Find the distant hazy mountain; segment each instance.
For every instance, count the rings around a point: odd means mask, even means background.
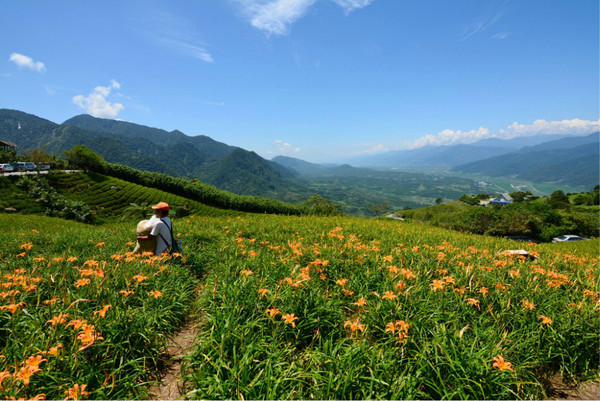
[[[441,146],[428,146],[411,150],[392,151],[374,155],[356,157],[345,161],[354,166],[391,167],[412,167],[435,166],[453,166],[473,162],[516,151],[525,146],[537,145],[546,142],[565,137],[564,135],[556,136],[539,135],[539,136],[515,138],[506,140],[492,138],[483,140],[470,144],[449,145]]]
[[[271,161],[294,171],[301,174],[305,175],[309,175],[322,172],[324,168],[322,165],[308,162],[300,159],[279,155],[281,156],[274,157]]]
[[[451,170],[472,173],[477,173],[492,176],[514,176],[518,178],[535,182],[548,182],[561,183],[590,189],[599,183],[600,156],[599,152],[600,142],[598,132],[584,137],[567,137],[533,146],[525,147],[515,152],[453,167]]]

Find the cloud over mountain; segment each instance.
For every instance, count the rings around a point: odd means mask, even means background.
[[[87,96],[79,95],[73,97],[72,99],[73,103],[83,109],[89,114],[95,117],[104,118],[115,118],[125,107],[120,103],[111,103],[106,99],[111,93],[112,89],[120,89],[120,84],[115,80],[111,80],[109,86],[97,86],[92,93]]]

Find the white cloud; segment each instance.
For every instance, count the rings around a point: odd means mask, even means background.
[[[465,131],[446,129],[436,134],[426,135],[412,142],[405,142],[401,148],[406,149],[414,149],[426,146],[438,146],[443,145],[466,144],[489,138],[508,139],[519,137],[525,137],[539,135],[583,135],[592,133],[600,130],[600,120],[594,121],[576,119],[557,121],[548,121],[542,119],[534,121],[532,124],[521,124],[515,121],[505,129],[501,129],[495,132],[487,128],[481,127],[476,130]]]
[[[117,81],[111,80],[109,86],[97,86],[92,93],[85,97],[81,95],[74,96],[72,99],[73,103],[86,111],[86,112],[95,117],[106,118],[115,118],[125,107],[120,103],[111,103],[106,99],[111,93],[112,89],[119,89],[120,85]]]
[[[272,142],[275,144],[275,145],[280,155],[286,155],[300,152],[300,148],[292,145],[281,140],[276,140]]]
[[[496,15],[492,17],[488,16],[482,16],[476,21],[465,27],[460,39],[459,38],[459,42],[463,41],[478,33],[482,32],[486,30],[498,21],[502,16],[501,12],[500,14]]]
[[[555,135],[559,134],[570,135],[582,135],[591,133],[600,130],[600,120],[593,121],[577,119],[557,121],[548,121],[542,119],[534,121],[532,124],[521,124],[514,122],[508,126],[506,130],[500,130],[498,137],[508,139],[516,137],[539,135]]]
[[[269,34],[284,35],[289,33],[291,25],[306,14],[309,9],[317,0],[276,0],[272,1],[258,0],[247,1],[241,0],[237,2],[243,7],[242,11],[250,21],[251,25],[258,29],[265,31]]]
[[[46,67],[44,63],[39,61],[34,61],[32,58],[22,54],[16,53],[12,53],[8,59],[13,62],[18,66],[22,68],[28,68],[35,71],[42,73],[46,72]]]
[[[48,95],[52,96],[56,94],[56,90],[51,87],[47,85],[44,85],[44,88],[48,94]]]
[[[505,39],[512,34],[510,33],[512,32],[501,32],[492,36],[491,39],[497,40],[501,40]]]
[[[142,36],[154,44],[170,49],[185,55],[211,64],[214,60],[208,49],[208,45],[201,39],[194,24],[187,19],[175,15],[165,11],[155,11],[157,12],[147,14],[150,16],[135,30]]]
[[[363,8],[371,4],[374,0],[331,0],[343,8],[344,12],[347,14],[357,9]]]
[[[292,24],[307,14],[309,10],[318,0],[236,0],[236,2],[241,8],[243,14],[255,28],[265,31],[269,35],[273,34],[278,35],[287,35],[290,31]],[[347,14],[354,10],[366,7],[375,0],[331,0],[341,7],[344,11]]]

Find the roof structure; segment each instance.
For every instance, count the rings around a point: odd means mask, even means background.
[[[16,148],[17,146],[16,144],[6,141],[1,141],[0,139],[0,146],[4,147],[4,148],[8,147],[12,147]]]
[[[509,204],[512,202],[503,195],[502,194],[491,200],[490,199],[490,203],[497,204]]]

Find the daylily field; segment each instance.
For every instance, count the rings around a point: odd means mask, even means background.
[[[184,360],[185,391],[188,398],[233,399],[532,399],[547,398],[548,379],[558,373],[567,383],[598,377],[599,329],[598,240],[567,244],[525,244],[499,239],[462,234],[406,222],[344,218],[291,217],[243,214],[239,216],[174,218],[175,231],[184,244],[185,256],[158,258],[150,255],[134,256],[129,253],[133,248],[135,220],[92,226],[39,216],[2,215],[0,227],[0,393],[4,398],[89,399],[146,398],[163,365],[161,356],[168,338],[193,315],[200,325],[194,349]],[[523,248],[536,260],[508,256],[502,251]]]

